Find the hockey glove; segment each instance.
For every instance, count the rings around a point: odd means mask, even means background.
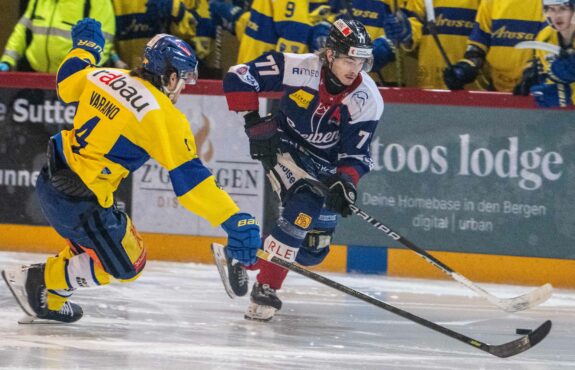
[[[378,71],[386,65],[391,62],[395,61],[395,48],[390,40],[383,36],[374,40],[373,45],[373,55],[374,61],[372,71]]]
[[[261,245],[260,232],[259,224],[254,217],[247,213],[237,213],[232,216],[221,225],[224,230],[228,235],[228,241],[227,252],[228,256],[236,260],[245,265],[250,265],[256,262],[256,254]]]
[[[447,68],[443,71],[443,75],[444,81],[447,87],[451,90],[462,90],[466,84],[473,82],[477,78],[479,71],[475,64],[469,60],[463,59],[452,66],[452,68]]]
[[[385,32],[385,36],[395,44],[402,43],[409,44],[412,40],[412,32],[411,25],[409,21],[407,16],[401,11],[396,14],[390,13],[384,13],[383,18],[383,27]]]
[[[572,92],[570,86],[567,84],[539,84],[532,87],[530,91],[539,107],[549,108],[558,107],[564,107],[572,105]]]
[[[9,64],[5,62],[0,62],[0,72],[6,72],[10,71],[11,68]]]
[[[105,44],[105,40],[101,28],[101,23],[95,19],[89,18],[85,18],[76,23],[72,28],[71,33],[74,48],[81,48],[91,53],[95,58],[96,64],[98,64]]]
[[[312,27],[310,32],[308,44],[310,52],[315,52],[325,47],[326,42],[328,37],[331,25],[327,22],[321,22]]]
[[[550,68],[550,78],[555,81],[568,84],[575,82],[575,54],[568,54],[558,58],[553,61]]]
[[[325,202],[326,209],[339,213],[342,217],[346,217],[352,214],[352,210],[348,206],[355,203],[357,194],[356,188],[350,176],[342,173],[338,173],[329,178],[326,183],[329,189]]]
[[[277,163],[277,157],[279,141],[278,126],[277,120],[271,115],[261,118],[257,112],[253,111],[244,116],[245,122],[245,131],[249,139],[250,147],[250,152],[251,158],[261,161],[263,166],[267,170],[273,168]]]
[[[235,23],[241,16],[244,12],[242,8],[226,2],[222,0],[212,0],[209,4],[210,13],[215,24],[220,25],[225,29],[231,33],[235,35]]]
[[[540,62],[536,59],[531,61],[529,66],[524,69],[520,82],[515,86],[513,91],[513,95],[527,96],[530,94],[530,90],[532,86],[542,83],[542,77],[540,73],[541,67]]]

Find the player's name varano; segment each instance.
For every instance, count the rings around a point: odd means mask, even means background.
[[[439,199],[434,197],[428,198],[419,198],[400,195],[396,196],[387,196],[380,194],[372,194],[364,192],[362,196],[363,205],[383,206],[409,208],[414,208],[438,210],[457,211],[462,209],[462,202],[458,200],[453,200]]]

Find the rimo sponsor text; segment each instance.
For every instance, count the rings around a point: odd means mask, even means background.
[[[564,160],[560,153],[553,151],[544,151],[541,147],[529,148],[522,148],[518,137],[507,137],[507,145],[494,148],[482,147],[473,144],[472,137],[468,134],[459,135],[458,150],[455,156],[449,156],[447,147],[439,145],[431,147],[422,144],[406,145],[397,143],[383,144],[379,136],[374,138],[371,147],[374,164],[374,171],[398,172],[407,171],[416,174],[428,174],[443,175],[453,170],[457,176],[472,176],[481,177],[494,176],[504,179],[517,179],[517,184],[521,189],[531,191],[541,188],[544,180],[555,181],[562,177]],[[448,158],[458,158],[458,163],[453,164],[449,162]]]

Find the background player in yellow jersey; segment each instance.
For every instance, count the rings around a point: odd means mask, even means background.
[[[114,207],[114,192],[122,180],[152,157],[168,170],[173,188],[181,204],[194,213],[208,220],[212,226],[221,225],[228,234],[228,254],[245,263],[255,263],[255,252],[260,245],[259,226],[251,215],[241,212],[227,193],[218,187],[213,176],[197,156],[195,142],[186,118],[173,104],[186,84],[195,82],[197,78],[197,60],[190,45],[175,37],[165,34],[156,35],[146,46],[142,66],[131,71],[95,67],[105,44],[99,22],[85,18],[72,28],[73,48],[60,66],[57,76],[57,92],[63,102],[77,105],[73,128],[56,134],[49,142],[48,163],[42,170],[36,184],[36,192],[45,216],[58,233],[68,241],[68,246],[56,256],[48,258],[45,263],[6,269],[1,273],[20,306],[33,322],[35,318],[74,323],[83,316],[82,308],[68,300],[74,289],[108,284],[112,278],[124,281],[133,281],[139,276],[146,263],[146,252],[142,241],[128,215]]]
[[[448,88],[453,90],[462,89],[465,84],[475,81],[480,71],[485,64],[489,67],[491,90],[511,92],[521,79],[523,68],[532,55],[530,50],[513,48],[516,44],[522,41],[532,41],[544,25],[543,12],[541,0],[482,0],[477,12],[476,23],[468,41],[468,46],[463,58],[453,65],[453,68],[447,68],[444,73],[444,81]]]
[[[404,11],[406,15],[402,22],[397,21],[400,27],[394,26],[394,19],[386,20],[386,34],[388,38],[397,43],[401,43],[403,49],[410,52],[417,49],[417,86],[423,88],[446,89],[443,79],[443,70],[448,66],[427,24],[427,11],[424,0],[407,0]],[[438,38],[450,62],[456,62],[464,53],[467,46],[467,40],[473,28],[477,10],[480,0],[436,0],[432,2],[435,13],[435,21]]]
[[[549,24],[537,36],[536,41],[559,46],[561,51],[559,55],[538,49],[536,53],[537,63],[524,73],[528,80],[530,75],[535,75],[538,83],[529,89],[534,96],[538,105],[542,107],[562,107],[575,105],[575,97],[573,93],[575,86],[575,0],[543,0],[544,12]]]

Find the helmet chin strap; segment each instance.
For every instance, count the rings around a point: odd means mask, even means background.
[[[181,89],[183,86],[185,82],[183,79],[178,79],[178,81],[174,89],[170,90],[165,83],[163,75],[162,77],[162,89],[164,93],[168,96],[171,101],[174,101],[175,98],[177,98],[177,93],[182,90]]]

